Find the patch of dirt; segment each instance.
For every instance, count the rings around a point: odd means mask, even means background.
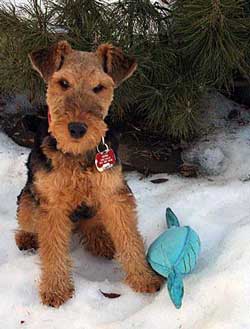
[[[123,134],[120,142],[119,151],[119,155],[121,159],[123,166],[124,170],[136,170],[146,176],[150,174],[161,173],[168,173],[170,174],[179,172],[179,168],[182,163],[181,157],[181,153],[182,149],[178,144],[174,144],[170,141],[166,139],[159,139],[159,137],[151,136],[144,136],[132,135],[132,132]]]
[[[7,117],[6,115],[2,116],[0,114],[0,130],[4,131],[11,139],[19,145],[22,146],[28,147],[32,147],[34,140],[34,134],[31,132],[26,130],[24,126],[22,121],[23,117],[23,114],[9,114]]]

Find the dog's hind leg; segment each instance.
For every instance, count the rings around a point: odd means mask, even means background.
[[[31,193],[29,188],[25,187],[18,198],[17,218],[19,226],[15,234],[15,238],[17,246],[20,250],[37,249],[38,245],[37,234],[35,228],[35,216],[38,205]]]
[[[115,252],[115,247],[110,235],[105,228],[105,227],[100,221],[97,216],[88,220],[82,221],[80,224],[80,229],[82,233],[83,237],[82,241],[85,248],[87,250],[96,256],[100,256],[105,257],[109,259],[113,259]]]

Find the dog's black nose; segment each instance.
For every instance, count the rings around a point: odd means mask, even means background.
[[[82,123],[78,122],[71,122],[70,124],[69,122],[68,128],[71,136],[76,139],[83,137],[87,130],[87,126]]]

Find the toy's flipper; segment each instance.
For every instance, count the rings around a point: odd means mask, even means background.
[[[168,228],[174,227],[178,227],[180,226],[178,218],[176,216],[170,208],[167,208],[166,211],[166,219]]]
[[[168,277],[168,292],[169,290],[170,297],[176,308],[179,309],[182,305],[182,299],[184,294],[184,290],[182,276],[181,274],[177,274],[177,273],[173,271]]]

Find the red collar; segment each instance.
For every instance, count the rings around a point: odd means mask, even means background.
[[[49,109],[48,110],[48,122],[49,126],[51,122],[51,115]]]

